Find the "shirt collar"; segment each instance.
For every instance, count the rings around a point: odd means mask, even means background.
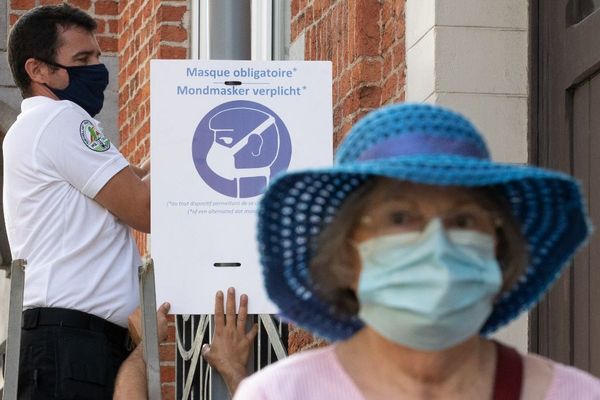
[[[84,113],[86,111],[75,103],[67,100],[56,100],[46,96],[35,96],[24,99],[21,104],[21,112],[23,113],[30,110],[42,105],[47,104],[54,102],[62,102],[66,101],[81,109]],[[91,120],[98,124],[99,121],[91,117],[90,118]]]
[[[49,103],[49,102],[53,102],[58,101],[51,98],[44,96],[35,96],[24,99],[21,104],[21,111],[24,112],[28,111],[38,106]]]

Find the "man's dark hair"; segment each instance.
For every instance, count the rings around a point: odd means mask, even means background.
[[[24,98],[29,96],[31,80],[25,69],[25,63],[30,57],[44,61],[55,62],[56,53],[61,44],[60,42],[59,27],[64,30],[75,26],[80,27],[90,32],[94,32],[97,27],[96,21],[83,11],[66,4],[61,5],[43,6],[32,9],[18,19],[10,33],[8,43],[8,59],[14,81],[19,88]]]

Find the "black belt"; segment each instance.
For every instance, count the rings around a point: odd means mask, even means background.
[[[22,329],[32,329],[39,326],[56,326],[76,328],[103,333],[113,344],[127,348],[130,343],[128,329],[124,328],[97,316],[76,310],[60,308],[35,308],[23,311]]]

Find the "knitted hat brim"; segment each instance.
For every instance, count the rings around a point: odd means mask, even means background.
[[[328,340],[347,339],[363,326],[358,317],[341,315],[320,298],[310,275],[309,266],[316,247],[317,238],[324,227],[330,223],[348,195],[367,180],[375,176],[382,176],[404,181],[437,186],[494,187],[504,194],[527,242],[529,265],[516,284],[496,301],[492,312],[481,330],[481,334],[489,334],[532,307],[556,279],[589,234],[591,227],[586,215],[579,185],[570,175],[529,166],[499,163],[468,157],[435,155],[431,156],[408,156],[337,165],[329,168],[292,172],[275,179],[264,194],[259,207],[258,237],[265,284],[268,295],[279,308],[282,317]]]

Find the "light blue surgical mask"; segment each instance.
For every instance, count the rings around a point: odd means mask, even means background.
[[[494,299],[499,292],[502,282],[501,270],[495,256],[495,243],[491,235],[469,230],[445,230],[440,219],[432,220],[423,232],[413,232],[382,236],[360,243],[358,247],[362,263],[362,271],[359,279],[358,296],[360,307],[359,316],[370,327],[389,340],[411,348],[429,351],[436,351],[449,348],[462,342],[477,333],[491,313]]]

